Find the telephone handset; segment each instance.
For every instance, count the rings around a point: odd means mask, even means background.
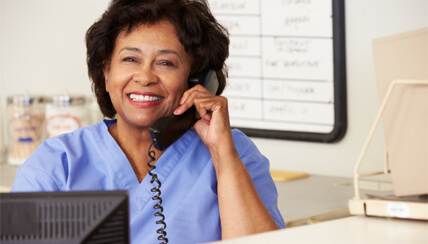
[[[155,122],[149,129],[153,144],[155,148],[161,151],[165,150],[166,148],[182,136],[188,129],[192,127],[195,122],[200,118],[194,106],[181,115],[162,118]],[[218,89],[219,84],[215,70],[209,70],[207,74],[204,78],[203,82],[201,82],[197,79],[189,79],[188,83],[190,88],[197,84],[201,84],[210,92],[215,95]]]
[[[155,161],[155,151],[150,149],[152,146],[161,151],[162,151],[182,136],[186,131],[192,127],[195,122],[200,118],[194,106],[193,106],[180,116],[173,116],[159,119],[149,129],[150,134],[152,139],[152,143],[148,150],[149,159],[147,164],[149,168],[148,174],[152,177],[150,183],[157,183],[157,185],[150,190],[156,194],[151,199],[158,202],[152,207],[158,211],[153,215],[160,218],[160,219],[155,222],[163,226],[156,230],[159,235],[158,240],[162,241],[162,244],[167,244],[168,242],[167,234],[165,230],[166,228],[165,217],[163,214],[163,208],[161,205],[162,201],[161,194],[161,183],[157,176],[158,175],[152,171],[157,167],[151,163]],[[219,86],[219,84],[215,70],[209,70],[205,76],[203,82],[201,82],[197,79],[189,79],[188,83],[190,88],[197,84],[201,84],[209,91],[213,94],[216,94]]]

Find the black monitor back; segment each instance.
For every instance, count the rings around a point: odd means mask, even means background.
[[[21,193],[0,193],[0,216],[1,220],[0,231],[0,243],[4,244],[11,243],[42,243],[46,244],[51,243],[71,243],[116,243],[118,244],[129,243],[129,197],[127,191],[75,191],[73,192],[43,192]]]

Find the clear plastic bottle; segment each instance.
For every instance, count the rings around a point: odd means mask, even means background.
[[[24,95],[19,95],[15,96],[11,96],[7,98],[7,117],[8,119],[7,124],[9,135],[8,163],[12,165],[21,165],[34,151],[40,144],[44,138],[43,137],[43,132],[45,112],[45,101],[44,97],[39,97]]]
[[[64,133],[68,133],[87,125],[87,115],[85,107],[86,102],[86,98],[83,96],[79,96],[59,95],[57,96],[53,96],[48,98],[46,104],[46,132],[48,137],[55,137],[59,135]]]

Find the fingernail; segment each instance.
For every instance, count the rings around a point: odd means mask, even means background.
[[[180,100],[180,105],[184,102],[184,98],[183,96]]]
[[[177,114],[180,109],[181,108],[177,108],[176,111],[175,109],[173,113],[176,114]]]

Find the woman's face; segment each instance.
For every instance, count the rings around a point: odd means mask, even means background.
[[[161,117],[171,116],[174,110],[178,107],[181,96],[188,87],[187,82],[191,66],[191,59],[178,39],[176,35],[176,31],[173,25],[167,21],[162,21],[153,25],[141,25],[133,29],[131,33],[122,32],[118,37],[112,55],[110,64],[105,67],[104,72],[107,91],[117,112],[117,119],[133,127],[142,128],[148,127]]]

